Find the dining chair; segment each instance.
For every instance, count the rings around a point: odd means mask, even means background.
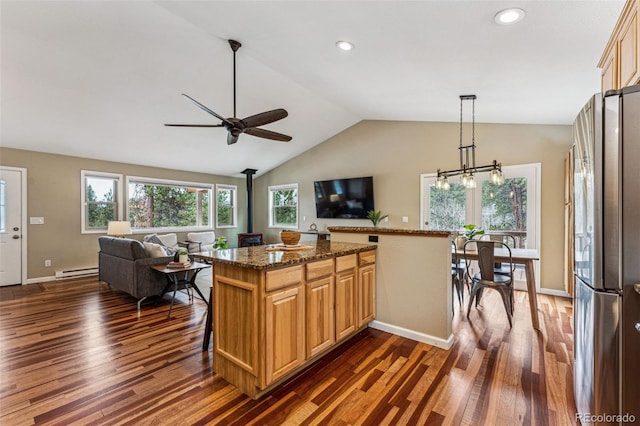
[[[516,247],[516,241],[514,236],[510,234],[502,233],[489,233],[484,235],[485,239],[492,241],[501,242],[505,244],[512,249]],[[494,266],[494,270],[496,274],[507,275],[511,275],[514,271],[509,266],[508,264],[500,262],[496,262]]]
[[[471,283],[470,299],[467,311],[467,317],[468,319],[475,298],[477,309],[479,301],[479,297],[485,288],[491,288],[499,292],[501,296],[509,322],[511,328],[514,309],[513,280],[513,264],[511,248],[506,244],[502,242],[487,240],[478,240],[473,242],[476,244],[479,272],[472,274],[468,266],[466,270],[466,275]],[[506,253],[509,260],[508,262],[502,262],[508,265],[509,274],[504,274],[496,273],[494,267],[495,263],[495,251],[499,249]],[[465,262],[469,265],[470,259],[468,258],[469,244],[469,240],[464,247]]]
[[[460,307],[463,305],[464,297],[464,277],[465,265],[464,260],[461,259],[456,250],[455,241],[452,241],[452,252],[451,268],[452,288],[456,291]],[[452,299],[452,309],[453,307],[453,297]]]

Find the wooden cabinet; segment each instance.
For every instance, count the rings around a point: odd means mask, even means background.
[[[357,287],[357,326],[362,327],[375,318],[375,251],[359,253],[359,263]]]
[[[598,65],[601,70],[601,88],[603,92],[612,89],[617,89],[640,83],[640,31],[638,15],[640,8],[640,0],[627,0],[609,41]]]
[[[306,264],[306,357],[310,358],[331,347],[335,342],[335,316],[334,303],[335,299],[334,292],[335,288],[334,281],[334,259],[327,259]]]
[[[334,279],[332,274],[306,283],[306,356],[310,358],[330,347],[335,343],[335,322],[334,299]]]
[[[268,294],[265,301],[265,322],[266,328],[265,343],[266,365],[266,382],[267,386],[301,365],[305,359],[304,346],[304,293],[302,284],[289,289]]]
[[[355,254],[336,258],[335,313],[336,341],[340,341],[347,337],[356,330],[357,326],[356,316],[357,318],[356,291],[356,274],[357,258]]]

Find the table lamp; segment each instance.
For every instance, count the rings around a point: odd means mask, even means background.
[[[114,236],[120,238],[124,238],[124,236],[132,234],[131,225],[129,221],[109,221],[108,224],[107,235]]]

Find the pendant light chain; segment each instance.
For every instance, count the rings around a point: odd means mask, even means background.
[[[501,164],[494,160],[492,164],[481,166],[476,166],[475,146],[475,103],[476,95],[460,95],[460,122],[459,131],[460,135],[459,148],[459,152],[460,168],[456,170],[437,170],[436,189],[448,190],[450,186],[447,178],[455,176],[461,176],[461,182],[466,188],[471,189],[476,188],[476,183],[473,175],[480,172],[490,172],[491,182],[495,184],[502,184],[504,180],[501,169]],[[463,100],[472,100],[471,145],[463,145]]]

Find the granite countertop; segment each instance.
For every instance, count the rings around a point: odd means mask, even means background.
[[[400,235],[431,237],[448,237],[455,233],[447,231],[420,230],[416,229],[392,228],[368,227],[334,226],[326,228],[331,232],[356,233],[377,234]]]
[[[305,250],[289,251],[270,251],[278,247],[278,244],[257,246],[233,249],[225,249],[196,253],[194,257],[203,259],[218,263],[228,264],[253,269],[264,269],[309,262],[322,259],[346,255],[376,249],[376,244],[365,244],[325,241],[320,240],[315,242],[305,242],[305,246],[311,248]]]

